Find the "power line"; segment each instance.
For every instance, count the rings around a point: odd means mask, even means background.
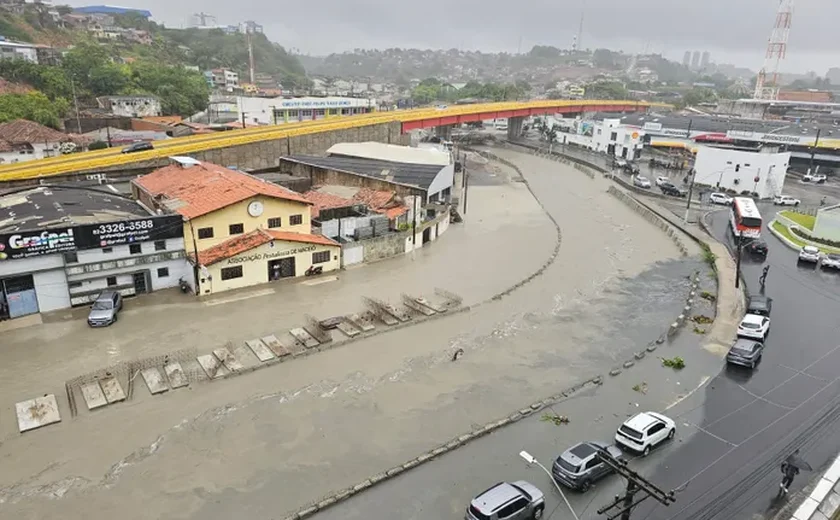
[[[630,520],[632,509],[648,498],[653,498],[667,507],[676,500],[674,491],[665,492],[655,485],[634,471],[627,467],[627,462],[615,458],[606,449],[598,448],[597,456],[604,464],[627,480],[627,486],[623,496],[617,495],[611,503],[599,509],[596,513],[607,516],[607,520],[614,520],[619,517],[623,520]],[[642,496],[637,497],[640,493]]]

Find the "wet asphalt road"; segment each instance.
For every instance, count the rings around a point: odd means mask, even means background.
[[[840,342],[837,318],[840,313],[840,275],[834,272],[822,272],[811,266],[797,265],[797,254],[765,230],[764,235],[770,250],[766,263],[770,268],[765,293],[774,299],[770,333],[762,363],[754,372],[725,369],[706,386],[701,420],[697,425],[701,433],[685,443],[649,476],[653,481],[673,488],[689,483],[674,505],[666,508],[650,503],[641,504],[633,518],[645,520],[674,519],[751,518],[772,517],[787,501],[777,498],[781,460],[797,448],[816,471],[802,474],[792,486],[792,492],[801,489],[835,456],[840,446]],[[742,267],[748,290],[753,293],[759,292],[758,280],[764,263],[744,256]],[[727,210],[710,215],[710,223],[716,238],[734,248],[728,228]],[[775,212],[771,205],[760,207],[767,223]]]
[[[665,410],[678,424],[677,439],[645,459],[634,459],[631,467],[665,489],[679,489],[676,502],[667,508],[649,500],[638,506],[632,515],[635,520],[686,519],[748,519],[773,517],[789,500],[777,498],[781,460],[797,448],[816,471],[800,475],[791,488],[790,500],[834,458],[840,445],[840,344],[836,317],[840,314],[840,274],[797,265],[796,254],[765,231],[770,252],[765,262],[771,266],[766,293],[774,299],[772,325],[763,360],[754,372],[727,368],[721,357],[690,346],[701,341],[693,334],[681,334],[678,341],[686,348],[687,370],[662,382],[663,374],[656,363],[639,365],[629,381],[650,381],[651,395],[629,393],[625,383],[606,385],[560,405],[558,412],[574,418],[572,424],[560,431],[533,417],[478,440],[446,456],[411,471],[316,516],[317,520],[354,519],[390,516],[408,519],[460,519],[469,497],[496,481],[526,479],[538,485],[547,496],[546,519],[571,518],[545,475],[537,469],[527,467],[515,454],[526,448],[548,467],[555,456],[575,441],[590,439],[609,440],[619,419],[642,408]],[[586,494],[566,492],[580,518],[601,518],[595,511],[622,490],[622,480],[610,476]],[[750,291],[757,292],[762,262],[745,258],[742,268]],[[717,238],[732,246],[727,230],[727,212],[712,214],[710,221]],[[667,406],[663,404],[675,384],[698,390]],[[761,207],[766,220],[771,220],[773,206]]]

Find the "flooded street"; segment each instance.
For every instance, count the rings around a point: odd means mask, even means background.
[[[486,219],[493,226],[491,207],[505,213],[511,242],[493,241],[481,259],[442,265],[434,259],[436,249],[470,228],[455,229],[412,261],[428,262],[462,288],[472,287],[472,310],[387,333],[230,380],[199,385],[158,397],[141,396],[129,402],[23,436],[6,436],[0,450],[4,470],[0,476],[0,516],[15,518],[61,518],[67,510],[88,518],[280,518],[332,491],[354,484],[486,422],[606,371],[662,334],[679,311],[688,290],[688,275],[705,268],[698,256],[681,259],[674,244],[663,233],[605,193],[606,184],[560,164],[515,152],[499,151],[522,168],[532,190],[560,225],[563,240],[557,258],[540,276],[500,300],[489,299],[497,279],[525,278],[546,260],[554,246],[551,228],[522,198],[523,183],[496,184],[491,177],[470,194],[476,205],[466,218]],[[214,324],[213,334],[251,336],[231,313],[224,322]],[[514,191],[498,192],[499,198],[482,200],[496,185]],[[392,292],[404,290],[394,271]],[[459,347],[465,354],[454,363],[451,356]],[[229,307],[221,304],[210,311],[219,314]],[[363,281],[354,293],[366,290]],[[328,292],[330,283],[317,288]]]

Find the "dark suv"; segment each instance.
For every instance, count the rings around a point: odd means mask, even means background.
[[[660,185],[660,189],[663,194],[672,196],[681,197],[685,197],[688,191],[669,182],[667,182]]]
[[[552,467],[552,475],[556,481],[568,487],[585,493],[594,482],[610,474],[612,471],[607,465],[603,463],[597,455],[597,449],[602,448],[606,450],[616,459],[623,460],[623,454],[619,448],[599,442],[583,442],[568,449],[557,458]]]
[[[768,317],[770,316],[772,308],[772,298],[761,295],[750,296],[747,308],[747,314],[751,314]]]

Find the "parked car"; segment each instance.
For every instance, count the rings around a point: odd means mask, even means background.
[[[645,177],[638,175],[636,175],[633,179],[634,186],[641,188],[647,189],[651,188],[651,184],[649,180]]]
[[[809,182],[814,183],[821,184],[825,183],[827,178],[826,175],[818,174],[807,174],[803,176],[803,182]]]
[[[768,248],[766,242],[759,240],[752,240],[745,246],[744,246],[747,252],[752,255],[766,257],[768,252]]]
[[[104,291],[97,296],[91,307],[87,320],[89,326],[94,327],[101,327],[110,325],[118,320],[118,314],[123,305],[123,299],[121,294],[116,291]]]
[[[670,178],[665,176],[658,176],[655,180],[655,185],[659,187],[660,187],[664,184],[668,183],[669,184],[671,183]]]
[[[486,490],[472,500],[466,512],[465,520],[520,520],[531,519],[538,520],[542,517],[545,507],[545,501],[544,494],[535,486],[525,481],[518,481],[511,483],[501,482]]]
[[[753,369],[761,360],[764,348],[764,344],[759,341],[740,338],[735,340],[726,357],[727,364],[743,366]]]
[[[617,444],[626,449],[646,455],[650,453],[651,449],[674,437],[675,433],[675,422],[669,418],[655,412],[643,412],[627,420],[619,427],[615,437]]]
[[[681,197],[686,197],[689,192],[685,189],[677,186],[669,182],[660,185],[660,189],[663,194],[672,196]]]
[[[764,341],[769,333],[770,323],[770,318],[766,316],[751,314],[746,314],[738,326],[737,333],[738,337],[753,339]]]
[[[832,254],[823,255],[821,264],[822,268],[840,269],[840,254],[836,254],[832,253]]]
[[[770,317],[772,309],[772,298],[762,295],[755,295],[750,297],[747,307],[747,314]]]
[[[725,205],[731,205],[733,200],[732,198],[724,193],[716,192],[710,194],[709,199],[712,204]]]
[[[798,256],[798,260],[801,261],[813,263],[818,263],[820,259],[820,252],[817,247],[808,245],[809,246],[803,246],[800,251]]]
[[[792,197],[784,195],[779,195],[774,198],[774,204],[784,206],[796,206],[800,205],[801,201]]]
[[[143,151],[153,150],[154,146],[148,142],[136,142],[122,149],[120,153],[126,154],[138,152]]]
[[[625,169],[629,174],[633,175],[637,175],[640,173],[640,169],[638,165],[636,163],[632,162],[628,162],[626,166],[625,165]]]
[[[617,447],[594,441],[580,443],[563,452],[555,461],[552,468],[552,475],[556,481],[570,488],[583,492],[588,491],[592,484],[611,473],[612,469],[603,463],[597,455],[598,448],[606,449],[615,459],[623,459],[623,454]]]

